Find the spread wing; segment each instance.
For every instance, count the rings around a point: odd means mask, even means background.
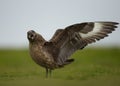
[[[58,36],[64,31],[63,29],[60,29],[56,30],[56,31],[53,36],[50,40],[51,41],[55,41]]]
[[[55,57],[56,60],[58,64],[62,65],[65,64],[65,63],[68,59],[76,50],[84,48],[86,45],[97,41],[97,40],[104,39],[102,38],[109,36],[107,35],[116,29],[114,28],[118,28],[117,27],[116,25],[119,23],[113,22],[88,22],[84,23],[76,24],[66,27],[66,28],[61,30],[57,30],[55,34],[50,41],[51,42],[57,47],[58,50],[59,48],[59,52],[57,56],[58,57]]]

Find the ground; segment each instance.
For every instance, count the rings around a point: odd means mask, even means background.
[[[6,49],[8,50],[2,49],[0,51],[0,86],[27,86],[25,85],[34,86],[67,86],[65,85],[74,86],[98,86],[120,86],[120,49],[118,48],[112,47],[114,48],[86,48],[81,51],[78,51],[71,56],[71,57],[75,59],[75,61],[71,64],[63,68],[54,70],[51,78],[45,78],[45,69],[34,63],[34,61],[30,58],[29,53],[27,49],[20,50]]]

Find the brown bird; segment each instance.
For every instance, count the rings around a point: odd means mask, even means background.
[[[51,77],[51,71],[57,68],[59,68],[63,67],[68,64],[72,63],[75,60],[69,57],[75,52],[75,51],[83,49],[83,48],[89,44],[90,44],[104,38],[105,37],[107,37],[110,32],[111,34],[113,30],[114,31],[117,26],[115,26],[119,23],[113,22],[86,22],[84,23],[80,23],[72,25],[69,26],[64,29],[58,29],[53,36],[49,41],[47,41],[39,34],[32,30],[28,31],[27,33],[27,37],[29,41],[29,48],[30,54],[33,60],[39,65],[45,68],[46,68],[46,77],[48,77],[48,73],[49,73]]]

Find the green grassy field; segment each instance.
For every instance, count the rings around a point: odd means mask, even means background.
[[[45,69],[39,66],[33,62],[29,55],[28,50],[9,50],[11,49],[5,50],[0,50],[0,86],[28,86],[26,85],[33,86],[67,86],[65,85],[74,86],[120,86],[120,49],[118,48],[104,48],[106,49],[100,48],[91,49],[89,48],[85,48],[84,50],[76,52],[73,56],[71,57],[75,59],[75,62],[63,68],[54,70],[52,74],[52,77],[47,79],[45,77]]]

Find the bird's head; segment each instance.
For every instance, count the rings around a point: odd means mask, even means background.
[[[31,42],[36,42],[43,43],[45,41],[43,37],[39,34],[34,31],[35,30],[31,30],[27,32],[27,37],[30,43]]]
[[[34,41],[36,37],[37,34],[36,33],[34,30],[31,30],[27,32],[27,37],[29,41]]]

